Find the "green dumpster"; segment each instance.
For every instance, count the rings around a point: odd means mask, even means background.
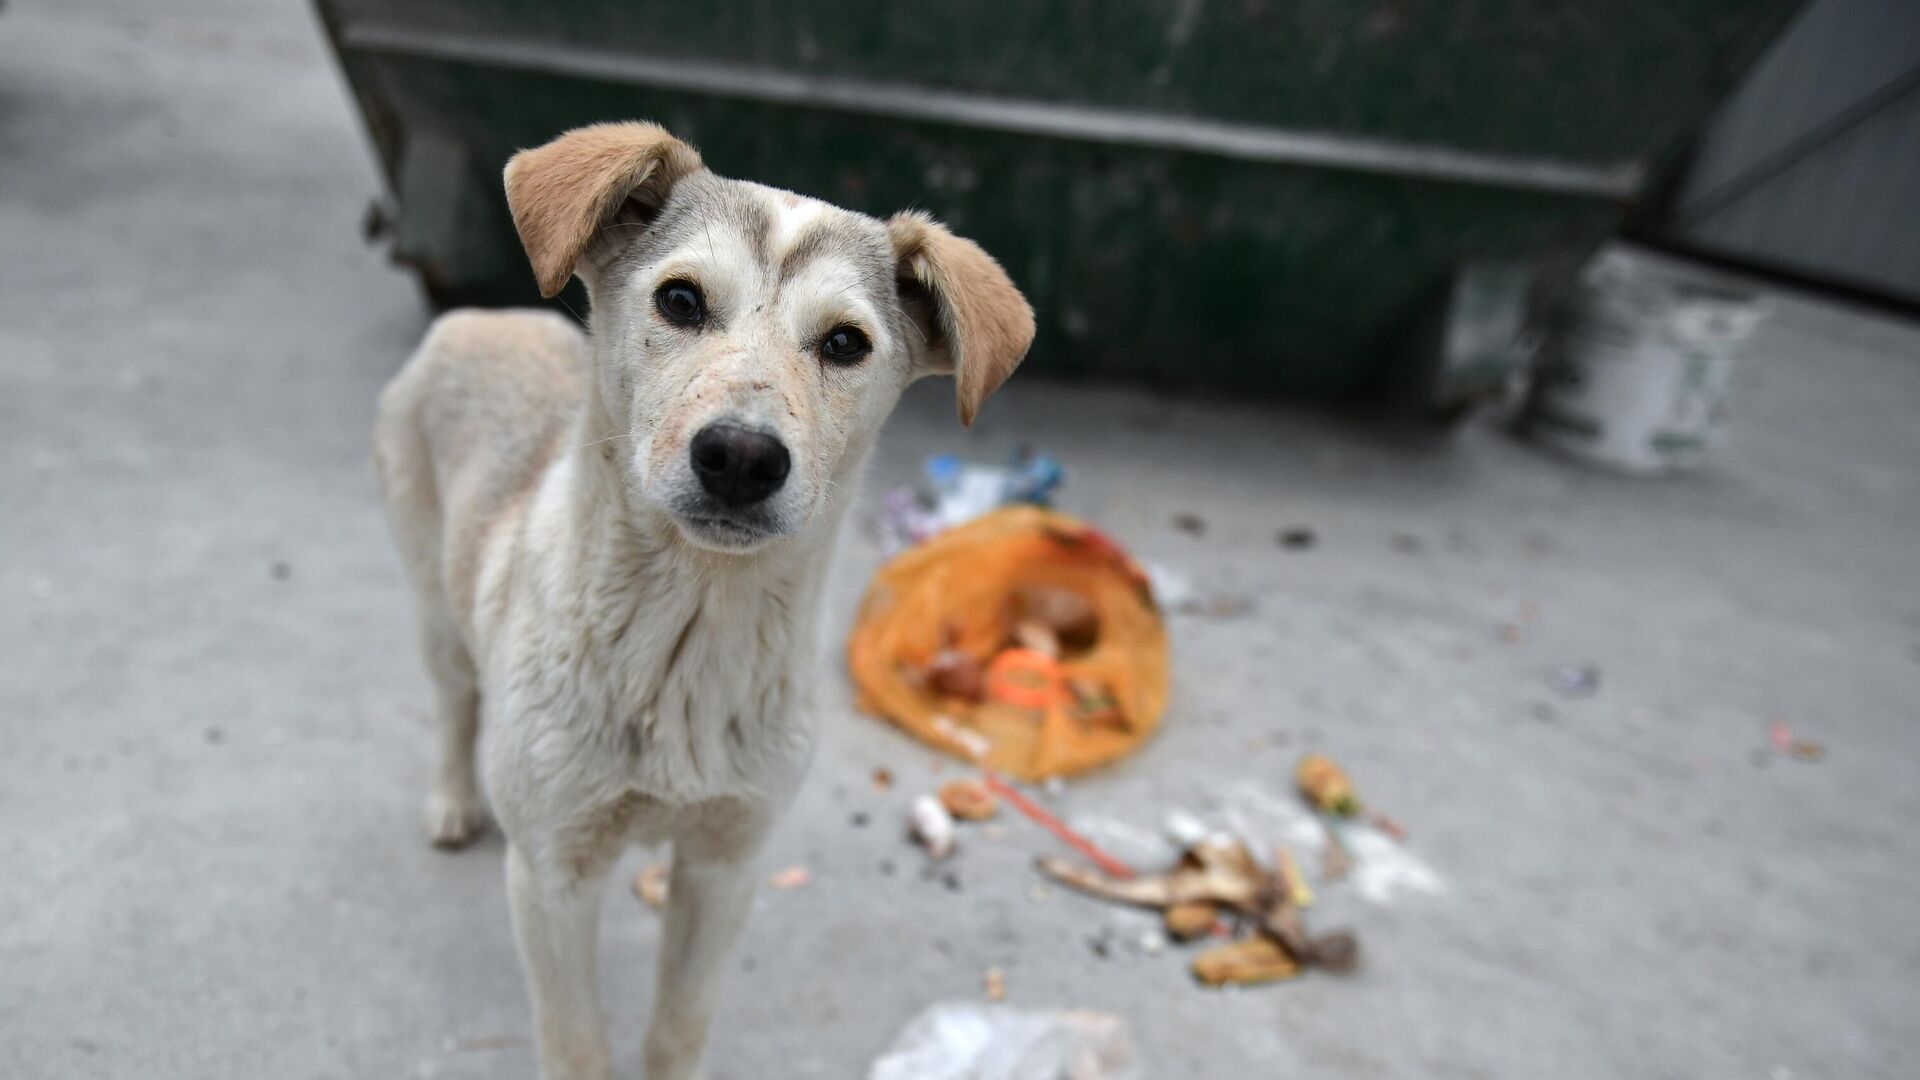
[[[872,0],[683,4],[644,0],[314,0],[390,184],[394,255],[413,267],[436,304],[536,301],[500,192],[499,169],[511,153],[585,121],[655,119],[698,146],[714,168],[881,215],[908,206],[927,208],[998,255],[1033,302],[1041,327],[1030,361],[1039,369],[1233,393],[1408,397],[1430,406],[1459,402],[1502,374],[1504,334],[1538,284],[1590,251],[1796,6],[1796,0],[1098,0],[908,4]]]

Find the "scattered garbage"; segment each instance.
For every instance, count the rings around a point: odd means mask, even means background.
[[[1337,882],[1346,879],[1352,871],[1354,864],[1353,856],[1340,834],[1337,827],[1329,823],[1325,830],[1325,843],[1322,853],[1322,876],[1324,881]]]
[[[872,770],[871,779],[875,793],[884,794],[891,790],[894,780],[892,772],[884,767],[877,767]]]
[[[1207,531],[1207,522],[1197,514],[1187,513],[1181,513],[1173,516],[1171,520],[1172,525],[1180,531],[1195,537],[1203,537]]]
[[[1164,564],[1148,563],[1145,567],[1153,595],[1162,610],[1178,614],[1222,618],[1237,617],[1252,612],[1254,605],[1251,598],[1241,594],[1222,592],[1204,592],[1192,583],[1184,574]]]
[[[1522,427],[1534,440],[1588,462],[1635,475],[1668,473],[1696,465],[1720,440],[1732,369],[1750,337],[1770,312],[1765,302],[1753,295],[1683,280],[1624,250],[1602,252],[1583,272],[1562,332],[1550,343]]]
[[[1282,846],[1276,848],[1274,853],[1275,869],[1285,887],[1294,906],[1301,908],[1311,907],[1314,902],[1315,897],[1290,850]]]
[[[1203,984],[1212,987],[1228,985],[1250,985],[1294,978],[1301,972],[1300,964],[1277,942],[1264,936],[1256,935],[1211,948],[1195,958],[1192,964],[1193,975]]]
[[[768,883],[771,888],[783,891],[803,887],[811,881],[810,871],[805,866],[793,865],[778,871],[770,876]]]
[[[1163,915],[1164,926],[1169,937],[1176,941],[1187,942],[1211,933],[1220,921],[1219,911],[1216,905],[1203,901],[1172,904],[1165,908]]]
[[[1338,763],[1325,754],[1309,754],[1300,759],[1296,767],[1296,781],[1303,795],[1318,809],[1343,816],[1352,816],[1359,812],[1361,805],[1354,794],[1350,779]]]
[[[951,1001],[932,1005],[908,1023],[892,1046],[870,1066],[866,1080],[1139,1080],[1140,1070],[1126,1026],[1119,1017],[1106,1013],[1077,1010],[1027,1010],[968,1001]]]
[[[970,821],[980,821],[990,819],[998,812],[999,799],[987,784],[979,780],[962,778],[950,781],[940,787],[937,794],[940,802],[953,818]]]
[[[1600,687],[1602,675],[1599,665],[1589,663],[1559,668],[1553,675],[1551,681],[1553,688],[1564,696],[1571,698],[1581,698],[1590,697],[1597,693]]]
[[[1132,877],[1134,873],[1130,867],[1103,850],[1000,778],[989,771],[984,776],[985,784],[1023,814],[1087,857],[1105,872],[1123,880]]]
[[[1160,722],[1169,691],[1166,631],[1145,574],[1112,540],[1082,522],[1037,506],[1009,506],[992,511],[896,556],[876,574],[864,598],[847,651],[862,710],[878,714],[937,748],[1027,781],[1080,772],[1114,760],[1139,747]]]
[[[922,466],[927,486],[923,489],[908,487],[892,489],[883,498],[883,546],[890,555],[927,541],[943,531],[967,523],[995,509],[1018,504],[1049,506],[1066,475],[1060,463],[1049,455],[1021,447],[1007,466],[992,466],[967,462],[951,454],[929,457]]]
[[[656,910],[662,909],[667,901],[671,866],[670,861],[661,861],[644,866],[635,875],[632,885],[634,894],[650,907]]]
[[[911,837],[926,849],[930,857],[936,861],[944,859],[953,853],[956,845],[954,821],[940,799],[933,795],[921,795],[912,802],[909,813],[909,826]]]
[[[1003,970],[997,967],[989,967],[983,974],[983,992],[988,1001],[996,1003],[1003,1002],[1007,995],[1005,974]]]
[[[1210,934],[1224,913],[1233,912],[1254,934],[1204,952],[1194,961],[1194,975],[1205,985],[1262,982],[1292,977],[1300,968],[1317,966],[1333,971],[1348,971],[1358,962],[1358,943],[1351,931],[1339,930],[1315,937],[1307,935],[1285,869],[1268,870],[1259,864],[1245,843],[1236,838],[1212,836],[1186,849],[1171,872],[1122,880],[1064,859],[1044,858],[1036,863],[1042,873],[1071,888],[1108,900],[1160,909],[1168,937],[1186,942]],[[1266,944],[1250,943],[1264,936]]]
[[[1824,745],[1814,740],[1796,739],[1785,721],[1775,718],[1770,721],[1769,738],[1775,754],[1792,757],[1800,761],[1815,762],[1825,758]]]

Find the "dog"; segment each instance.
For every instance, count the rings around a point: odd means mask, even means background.
[[[920,212],[877,219],[786,191],[712,174],[694,149],[652,123],[585,126],[511,158],[503,174],[510,213],[542,294],[552,298],[576,275],[590,294],[589,331],[546,311],[458,311],[441,316],[379,398],[374,454],[390,525],[413,591],[423,656],[436,690],[441,745],[424,821],[433,844],[460,847],[483,827],[480,778],[504,837],[512,920],[533,1010],[544,1080],[604,1080],[612,1068],[596,995],[596,924],[606,874],[626,844],[671,842],[672,862],[654,1006],[642,1051],[648,1080],[698,1077],[721,972],[750,908],[756,851],[799,787],[816,745],[817,624],[830,553],[879,430],[906,386],[924,375],[953,374],[963,425],[1022,360],[1035,334],[1032,309],[994,258]]]

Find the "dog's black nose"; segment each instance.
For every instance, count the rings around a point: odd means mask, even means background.
[[[730,424],[714,423],[701,429],[690,442],[691,465],[706,492],[728,506],[744,506],[763,501],[781,488],[790,470],[790,455],[784,443],[774,436]]]

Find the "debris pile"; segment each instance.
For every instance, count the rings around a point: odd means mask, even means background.
[[[894,558],[874,575],[847,646],[862,711],[877,713],[934,747],[1026,781],[1073,774],[1110,762],[1140,746],[1162,719],[1168,692],[1167,634],[1145,572],[1110,538],[1078,520],[1034,505],[1005,506],[942,533]]]
[[[952,454],[929,457],[923,464],[925,486],[892,488],[883,498],[880,531],[883,548],[891,555],[926,541],[943,531],[971,521],[1001,506],[1018,505],[1050,506],[1065,477],[1064,469],[1053,456],[1022,446],[1005,467],[967,462]]]
[[[1183,942],[1221,933],[1231,940],[1201,952],[1191,964],[1196,979],[1209,986],[1268,982],[1296,977],[1304,967],[1318,967],[1337,972],[1351,971],[1358,959],[1358,941],[1350,931],[1338,930],[1312,937],[1306,932],[1297,901],[1305,884],[1296,885],[1287,870],[1291,859],[1280,859],[1272,870],[1261,865],[1242,840],[1213,835],[1187,848],[1174,868],[1161,875],[1118,878],[1063,858],[1042,858],[1036,863],[1041,872],[1059,883],[1093,896],[1160,910],[1168,938]]]
[[[1263,864],[1244,837],[1212,831],[1190,814],[1170,814],[1167,832],[1179,839],[1183,849],[1173,867],[1162,873],[1142,876],[1074,833],[1080,848],[1096,865],[1053,856],[1036,860],[1038,871],[1057,883],[1098,898],[1159,911],[1164,939],[1182,943],[1221,939],[1195,956],[1191,966],[1196,980],[1209,987],[1290,980],[1311,967],[1337,973],[1352,971],[1359,959],[1359,942],[1354,933],[1343,929],[1314,934],[1307,929],[1303,912],[1315,903],[1314,893],[1291,850],[1276,845],[1270,863]],[[1406,832],[1395,820],[1365,807],[1345,770],[1329,756],[1310,753],[1298,762],[1294,775],[1301,795],[1316,816],[1327,840],[1323,880],[1330,882],[1345,877],[1356,861],[1342,837],[1342,820],[1367,821],[1383,836],[1402,841]]]

